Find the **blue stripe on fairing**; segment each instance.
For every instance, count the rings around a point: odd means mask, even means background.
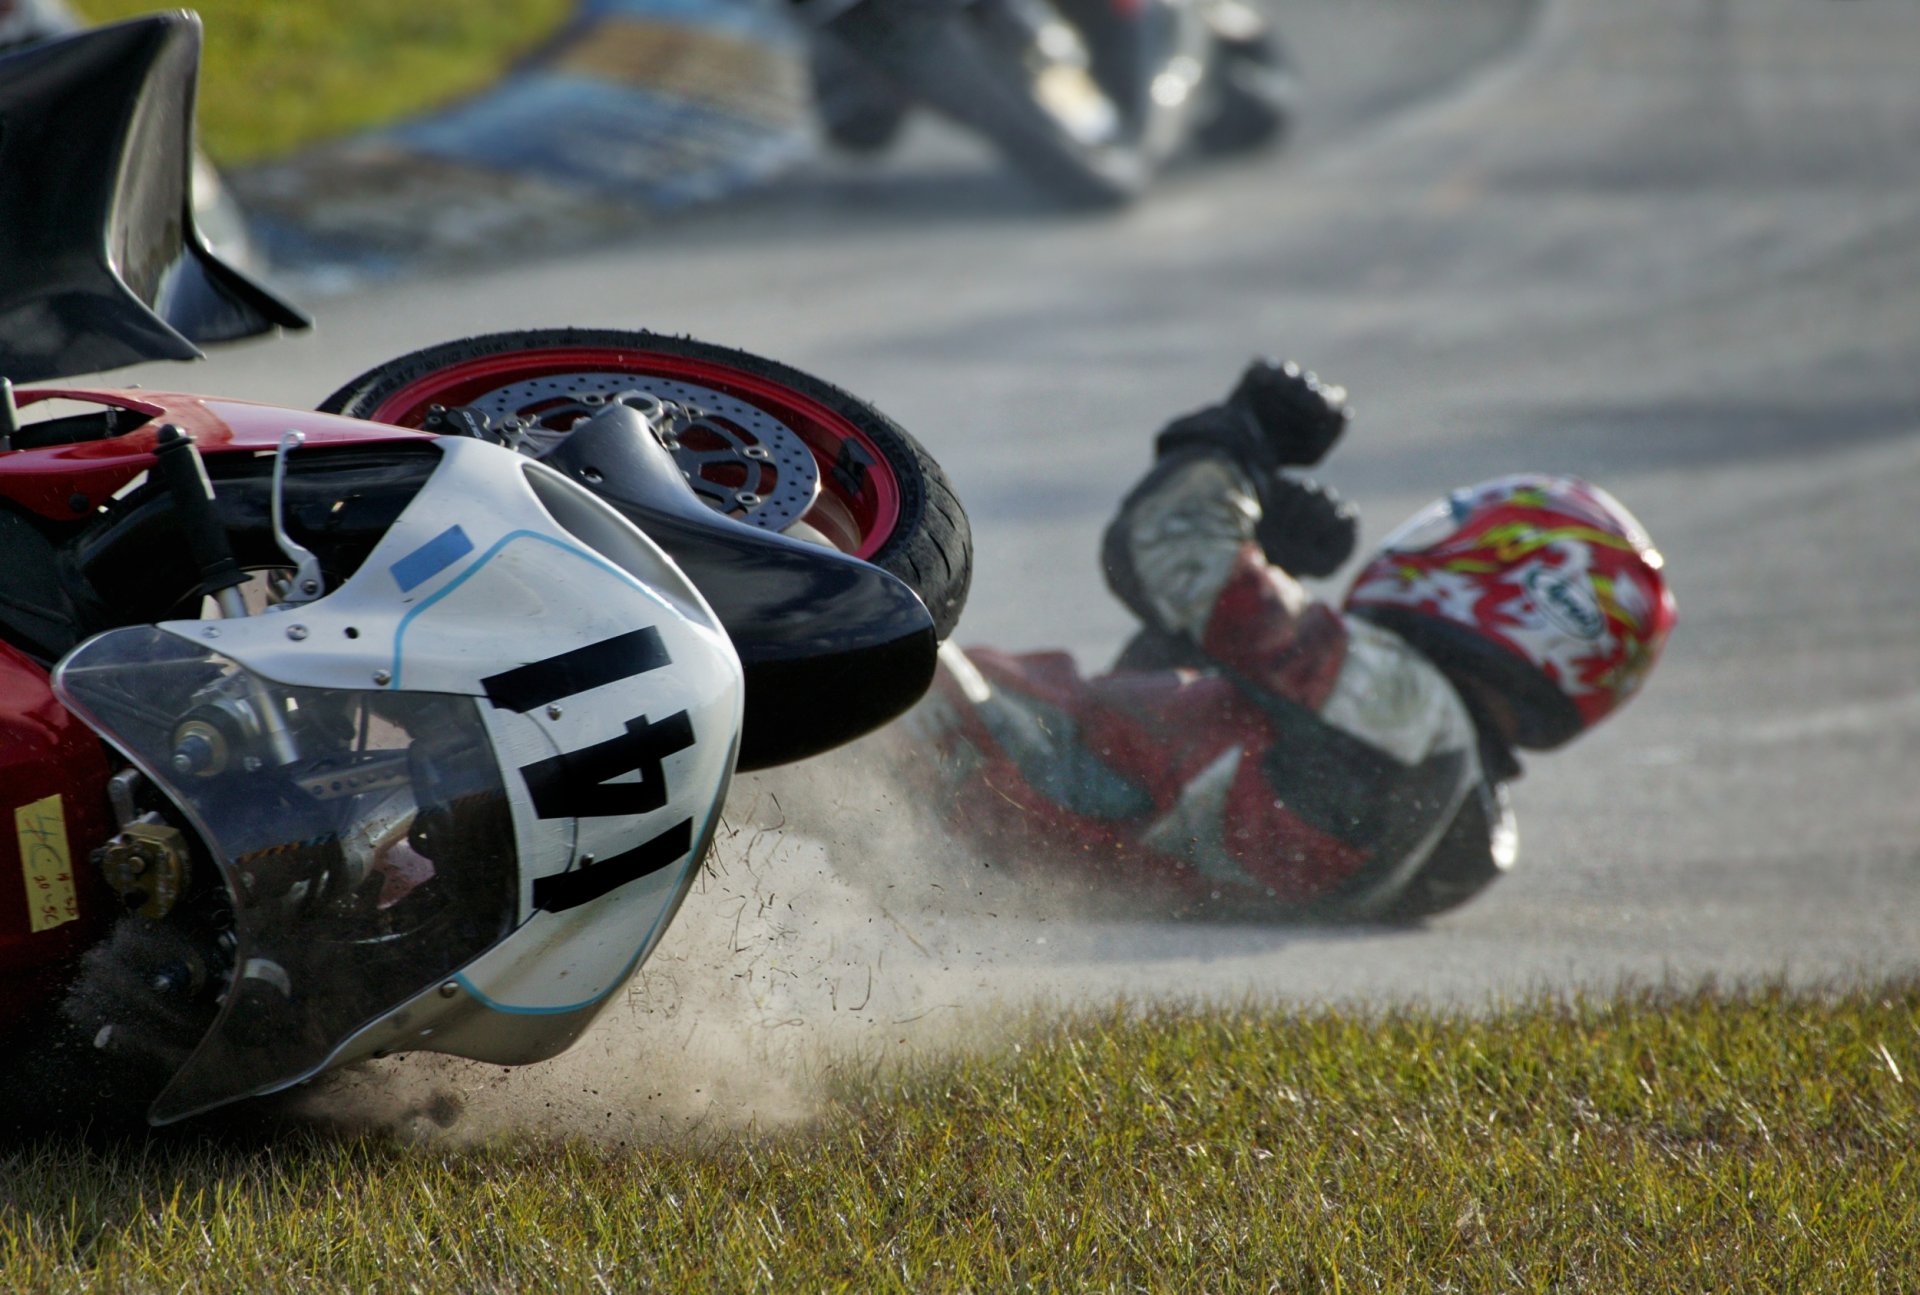
[[[474,550],[474,543],[457,523],[390,565],[389,569],[402,592],[408,592],[440,573]]]
[[[529,539],[546,543],[616,577],[663,608],[683,617],[665,598],[629,572],[602,559],[598,555],[539,532],[524,529],[510,532],[492,545],[484,554],[457,577],[412,608],[401,618],[394,635],[392,669],[388,690],[401,690],[403,638],[408,628],[415,618],[460,587],[489,563],[509,544],[517,539]]]

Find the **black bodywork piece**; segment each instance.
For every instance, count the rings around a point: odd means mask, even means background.
[[[194,223],[190,186],[193,105],[200,46],[200,20],[178,10],[81,32],[0,57],[0,375],[18,382],[49,380],[150,360],[201,358],[197,343],[221,342],[309,324],[306,316],[212,254]]]

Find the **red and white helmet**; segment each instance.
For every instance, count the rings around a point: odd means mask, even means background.
[[[1676,619],[1675,602],[1661,574],[1662,559],[1635,518],[1604,490],[1571,477],[1530,474],[1504,477],[1456,491],[1419,511],[1385,540],[1380,551],[1361,571],[1347,597],[1346,608],[1399,634],[1455,679],[1485,684],[1504,700],[1514,715],[1517,745],[1542,749],[1558,746],[1599,721],[1635,693],[1657,658]]]

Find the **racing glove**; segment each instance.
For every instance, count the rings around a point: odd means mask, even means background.
[[[1265,479],[1284,467],[1317,465],[1343,434],[1350,419],[1345,388],[1323,384],[1315,374],[1289,362],[1262,359],[1251,362],[1226,400],[1175,420],[1155,438],[1159,457],[1187,449],[1212,450],[1230,455],[1258,479]]]
[[[1269,561],[1294,575],[1318,579],[1333,575],[1353,553],[1358,537],[1358,512],[1330,488],[1315,481],[1275,471],[1259,481],[1257,488],[1261,512],[1254,536]]]

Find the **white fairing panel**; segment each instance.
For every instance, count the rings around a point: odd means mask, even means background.
[[[378,1050],[436,1049],[489,1059],[533,1059],[563,1048],[651,949],[700,865],[732,771],[741,719],[743,677],[732,646],[703,600],[664,553],[592,495],[519,455],[475,440],[443,439],[445,461],[352,578],[318,602],[241,620],[172,622],[160,628],[200,644],[217,635],[217,650],[264,678],[303,687],[459,694],[476,698],[511,800],[520,882],[519,913],[511,935],[431,989],[340,1041],[333,1061]]]

